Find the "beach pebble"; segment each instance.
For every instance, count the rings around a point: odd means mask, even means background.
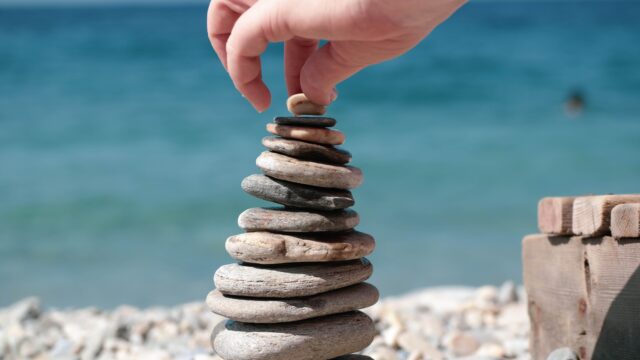
[[[335,126],[336,122],[334,118],[318,116],[296,116],[294,117],[276,117],[274,120],[275,123],[279,125],[291,125],[295,126],[318,127],[331,127]]]
[[[410,332],[406,331],[399,335],[397,341],[398,345],[403,349],[410,353],[424,355],[426,358],[435,360],[443,358],[443,354],[424,337],[419,334],[414,332]]]
[[[555,350],[551,353],[549,355],[547,359],[548,360],[580,360],[578,356],[571,348],[566,347],[564,348],[560,348]]]
[[[344,143],[345,137],[343,133],[339,131],[325,128],[284,125],[270,123],[266,125],[267,131],[273,134],[284,138],[300,140],[318,144],[333,145],[340,145]]]
[[[33,297],[29,297],[15,303],[9,308],[8,313],[8,320],[11,321],[20,323],[28,320],[37,318],[41,314],[40,306],[40,302],[38,298]]]
[[[310,212],[310,211],[279,208],[250,208],[240,214],[238,220],[238,225],[246,231],[265,231],[288,232],[302,233],[307,232],[334,232],[348,230],[352,229],[359,224],[359,216],[355,211],[351,210],[321,211]]]
[[[227,239],[225,247],[230,256],[237,260],[250,263],[263,264],[275,264],[301,262],[315,262],[340,261],[358,259],[372,253],[375,247],[375,241],[372,236],[358,231],[323,234],[322,233],[292,235],[267,232],[251,232],[232,236]]]
[[[378,301],[379,293],[375,287],[366,283],[363,283],[311,296],[288,299],[262,299],[225,296],[217,290],[210,292],[206,300],[208,305],[213,312],[233,320],[252,323],[276,323],[296,321],[323,316],[361,309],[373,305]]]
[[[472,335],[467,333],[461,332],[453,332],[445,339],[445,343],[452,353],[457,356],[465,356],[473,354],[480,346],[480,344],[476,338]]]
[[[374,322],[364,313],[356,311],[296,322],[275,324],[251,324],[231,321],[227,322],[224,330],[217,334],[213,342],[214,350],[223,358],[229,360],[270,360],[287,359],[306,360],[329,359],[359,351],[365,348],[372,340],[375,334]]]
[[[507,281],[502,284],[498,291],[497,298],[498,305],[505,305],[513,302],[517,302],[518,298],[517,288],[515,284],[511,281]]]
[[[386,346],[377,346],[373,350],[369,350],[365,353],[375,360],[399,360],[400,358],[395,350],[390,347]]]
[[[298,184],[282,180],[276,179],[260,174],[255,174],[247,177],[242,181],[241,186],[244,191],[256,197],[269,201],[275,202],[287,206],[318,210],[337,210],[346,208],[351,206],[355,203],[351,192],[347,190],[342,190],[322,188]]]
[[[289,112],[296,116],[301,115],[324,115],[326,111],[326,106],[321,105],[313,103],[308,99],[304,93],[299,93],[291,96],[287,99],[287,107]]]
[[[274,152],[279,153],[303,160],[307,160],[339,164],[345,164],[351,161],[351,154],[347,151],[342,149],[327,145],[316,144],[299,140],[287,139],[281,137],[271,136],[263,137],[262,143],[266,148]]]
[[[359,283],[369,278],[373,270],[372,266],[367,259],[363,258],[358,260],[328,263],[306,263],[291,265],[281,265],[268,267],[245,264],[230,264],[219,267],[214,276],[215,285],[224,295],[275,298],[284,298],[314,295]]]
[[[358,187],[363,182],[363,176],[361,171],[357,168],[349,166],[340,166],[301,160],[272,152],[266,151],[259,156],[256,161],[256,165],[268,176],[278,179],[306,185],[347,190]]]
[[[496,343],[483,343],[477,350],[474,355],[477,356],[483,356],[501,359],[501,358],[505,357],[505,352],[504,348],[500,345]]]

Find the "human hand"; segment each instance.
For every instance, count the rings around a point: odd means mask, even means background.
[[[367,66],[400,56],[414,47],[434,29],[460,7],[467,0],[212,0],[209,8],[207,25],[209,38],[213,47],[236,87],[259,112],[266,110],[271,103],[271,94],[262,79],[260,56],[270,42],[285,42],[285,76],[289,95],[304,92],[312,102],[326,106],[336,98],[336,85]],[[320,39],[329,41],[319,49],[318,44]]]

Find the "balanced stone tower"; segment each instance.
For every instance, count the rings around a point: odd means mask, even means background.
[[[217,354],[226,360],[291,360],[370,359],[366,356],[350,355],[363,349],[371,343],[376,332],[373,321],[359,310],[375,304],[379,296],[377,288],[364,282],[372,273],[372,266],[366,258],[375,248],[373,236],[354,230],[359,223],[359,214],[347,208],[355,204],[350,190],[360,185],[364,177],[359,169],[346,165],[351,159],[350,152],[334,147],[345,142],[343,133],[329,128],[337,124],[334,119],[323,116],[327,108],[312,103],[301,93],[288,98],[287,107],[294,117],[279,117],[267,126],[267,131],[275,135],[263,138],[262,144],[268,149],[257,158],[256,163],[263,174],[249,176],[242,181],[242,189],[250,195],[282,205],[277,207],[248,209],[239,216],[238,223],[245,233],[228,237],[225,249],[238,263],[221,266],[214,275],[215,290],[208,294],[207,303],[212,311],[230,319],[218,325],[212,334],[212,345]]]

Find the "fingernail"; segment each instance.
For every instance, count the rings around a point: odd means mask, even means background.
[[[336,88],[332,89],[330,96],[330,102],[334,102],[338,97],[338,93],[336,89],[334,89]]]

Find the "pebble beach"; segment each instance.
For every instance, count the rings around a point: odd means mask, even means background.
[[[108,311],[97,308],[67,309],[50,308],[36,298],[27,298],[0,310],[0,360],[29,359],[86,360],[90,359],[217,360],[221,358],[212,352],[210,342],[211,332],[223,318],[211,312],[203,300],[171,307],[153,307],[142,309],[124,305]],[[372,344],[361,353],[377,360],[411,360],[452,359],[480,360],[503,359],[529,360],[528,347],[529,325],[526,308],[526,296],[522,288],[511,282],[506,282],[500,286],[427,288],[400,296],[383,298],[377,304],[364,310],[375,321],[377,334]]]

